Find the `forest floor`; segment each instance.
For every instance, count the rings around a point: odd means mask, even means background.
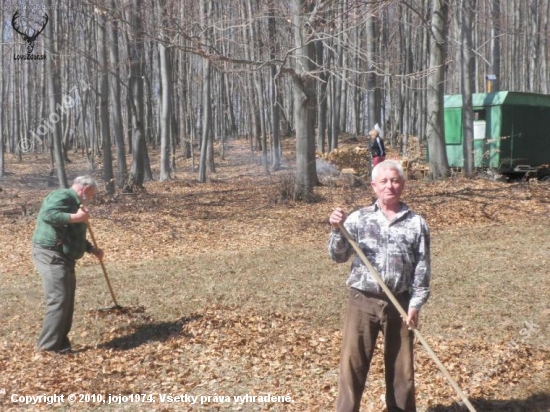
[[[90,206],[92,227],[99,246],[105,250],[105,263],[116,298],[124,310],[105,310],[113,305],[100,265],[93,257],[84,257],[77,266],[77,299],[71,338],[76,353],[64,356],[34,352],[45,305],[40,280],[30,258],[30,242],[41,200],[52,188],[48,155],[25,155],[22,163],[7,155],[7,176],[0,180],[0,253],[2,257],[0,303],[0,409],[50,410],[51,404],[23,405],[24,396],[63,394],[66,398],[54,405],[60,410],[140,410],[331,411],[337,394],[338,364],[347,291],[345,284],[349,264],[334,265],[327,255],[328,217],[335,205],[350,211],[372,202],[372,193],[366,181],[340,174],[332,164],[324,160],[315,204],[296,203],[284,197],[292,185],[292,140],[286,140],[282,170],[267,176],[243,140],[229,142],[225,160],[217,159],[217,171],[200,185],[188,159],[177,158],[178,169],[167,182],[146,182],[144,192],[133,194],[98,195]],[[533,181],[502,183],[483,177],[466,179],[456,176],[445,181],[429,182],[417,176],[408,181],[403,200],[430,223],[432,238],[432,295],[421,315],[421,332],[479,411],[550,412],[550,224],[550,183]],[[419,343],[415,349],[418,412],[446,412],[467,410]],[[384,411],[384,383],[380,338],[363,401],[362,412]],[[87,160],[73,153],[66,171],[70,179],[89,171]],[[342,153],[354,151],[362,142],[343,143]],[[70,404],[67,395],[76,394],[76,402]]]

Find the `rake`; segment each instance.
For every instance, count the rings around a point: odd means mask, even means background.
[[[376,270],[372,265],[356,242],[352,238],[352,237],[342,224],[340,224],[339,228],[368,269],[380,286],[399,312],[403,319],[407,319],[408,315],[407,314],[390,290],[386,285]],[[451,376],[445,367],[430,347],[423,337],[418,329],[417,330],[414,324],[411,328],[417,338],[421,343],[428,354],[436,364],[447,380],[462,400],[470,412],[477,412],[471,404],[456,382]]]
[[[108,310],[115,309],[122,309],[122,307],[117,303],[107,272],[102,258],[98,258],[106,281],[113,301],[115,305],[111,308],[106,309]],[[95,249],[98,249],[97,243],[93,232],[89,220],[86,220],[86,223],[88,231],[92,240],[93,245]]]

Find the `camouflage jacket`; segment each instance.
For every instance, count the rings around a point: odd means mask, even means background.
[[[408,291],[411,295],[410,307],[418,309],[427,301],[430,291],[430,240],[429,229],[424,219],[412,211],[403,202],[401,209],[392,221],[388,220],[377,203],[373,205],[356,211],[349,215],[344,224],[347,230],[392,292],[396,294]],[[360,290],[376,293],[383,292],[359,256],[355,256],[352,263],[347,285]],[[352,247],[343,234],[338,231],[332,230],[328,242],[328,249],[332,260],[338,263],[346,262],[354,252]]]

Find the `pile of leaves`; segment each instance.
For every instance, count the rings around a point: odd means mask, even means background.
[[[353,169],[357,175],[363,175],[368,173],[368,161],[370,154],[369,149],[359,146],[347,147],[339,148],[327,153],[317,153],[317,158],[323,159],[338,167],[339,170],[346,169]]]
[[[359,176],[370,177],[370,159],[371,155],[368,147],[346,144],[330,152],[322,153],[316,152],[317,159],[321,159],[336,167],[338,171],[341,171]],[[407,147],[402,154],[396,147],[388,146],[386,158],[395,160],[402,165],[408,179],[422,179],[426,177],[428,172],[428,167],[425,162],[424,145],[419,145],[417,137],[410,137],[407,143]],[[318,165],[318,173],[328,173],[336,171],[322,164]]]

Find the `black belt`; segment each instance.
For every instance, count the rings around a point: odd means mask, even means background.
[[[383,291],[379,293],[375,292],[365,291],[359,289],[353,288],[355,290],[359,292],[365,296],[377,299],[387,300],[388,301],[390,300],[386,293]],[[408,300],[410,299],[410,295],[408,291],[404,291],[406,292],[401,292],[397,294],[394,294],[394,297],[399,301],[403,301]]]
[[[46,246],[38,244],[35,243],[34,245],[39,248],[48,250],[55,251],[61,253],[63,252],[63,248],[62,245],[52,246]]]

